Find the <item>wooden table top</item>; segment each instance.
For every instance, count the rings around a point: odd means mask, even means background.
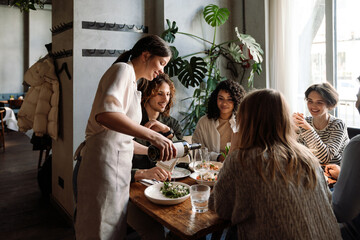
[[[140,183],[136,182],[131,184],[130,189],[130,201],[139,208],[174,233],[183,239],[197,239],[213,232],[221,233],[223,229],[229,226],[230,222],[219,218],[217,214],[210,210],[204,213],[196,213],[192,212],[191,202],[190,198],[180,204],[168,206],[155,204],[149,201],[144,194],[146,186]],[[196,181],[189,177],[181,180],[176,180],[191,185],[196,184]]]

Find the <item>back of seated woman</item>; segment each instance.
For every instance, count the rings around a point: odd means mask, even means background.
[[[313,84],[305,91],[305,98],[307,102],[307,106],[311,116],[306,117],[301,113],[294,113],[293,116],[294,121],[298,128],[299,136],[299,141],[309,148],[310,148],[321,164],[326,164],[331,163],[339,165],[342,158],[342,153],[349,141],[346,125],[342,120],[335,117],[328,112],[336,107],[338,100],[338,94],[334,88],[328,83]]]
[[[288,107],[281,93],[268,89],[253,91],[245,97],[240,105],[237,116],[238,133],[234,134],[231,144],[231,152],[224,163],[210,198],[209,207],[215,210],[220,217],[231,220],[232,224],[237,226],[238,239],[341,239],[339,229],[331,205],[331,195],[321,169],[316,158],[307,148],[296,141],[296,136]]]
[[[198,122],[192,137],[192,142],[197,143],[201,143],[203,147],[208,148],[210,155],[210,160],[224,161],[224,156],[220,153],[225,153],[227,144],[231,142],[231,136],[236,130],[235,114],[238,107],[246,92],[240,84],[230,79],[219,83],[215,90],[212,92],[208,102],[207,115],[203,116]]]

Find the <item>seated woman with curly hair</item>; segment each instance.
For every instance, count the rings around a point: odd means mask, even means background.
[[[236,124],[235,115],[238,107],[246,92],[240,84],[232,80],[226,80],[221,82],[220,82],[209,98],[207,110],[207,115],[203,116],[198,122],[192,137],[192,142],[201,143],[203,147],[207,147],[210,154],[210,160],[224,161],[224,156],[220,153],[225,153],[227,144],[231,142],[231,137],[232,133],[236,132]]]

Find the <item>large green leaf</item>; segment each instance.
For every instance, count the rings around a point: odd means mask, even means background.
[[[192,57],[189,63],[187,60],[183,60],[183,64],[178,75],[178,78],[183,85],[187,88],[190,86],[195,87],[199,85],[203,80],[207,71],[206,67],[207,65],[205,61],[202,58],[198,57]]]
[[[173,46],[170,46],[172,53],[172,57],[168,64],[166,65],[164,69],[165,73],[167,73],[170,77],[177,76],[179,72],[179,70],[183,64],[183,61],[181,57],[178,57],[179,54],[177,48]]]
[[[235,62],[240,63],[242,63],[245,58],[246,58],[243,53],[242,48],[241,50],[240,46],[233,42],[229,44],[229,48],[228,49],[229,53]]]
[[[174,20],[171,25],[171,23],[169,19],[166,19],[168,27],[168,29],[163,32],[161,36],[164,40],[170,43],[173,43],[175,39],[175,35],[178,31],[178,26],[177,28],[176,23]]]
[[[210,4],[205,7],[203,12],[204,18],[207,23],[213,27],[217,27],[225,23],[229,17],[230,13],[228,9],[226,8],[220,8],[217,6],[213,4]]]
[[[254,38],[249,35],[239,33],[238,29],[239,28],[235,27],[235,31],[238,38],[249,50],[251,55],[252,55],[253,59],[256,63],[261,63],[263,60],[262,56],[263,52],[263,51],[261,48],[260,44],[257,43]]]

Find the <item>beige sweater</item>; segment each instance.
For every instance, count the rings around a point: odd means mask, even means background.
[[[286,186],[283,181],[278,180],[274,183],[265,184],[254,167],[242,169],[237,156],[238,151],[234,151],[226,159],[210,198],[209,207],[217,212],[219,216],[225,219],[231,220],[233,225],[237,225],[238,235],[238,239],[302,239],[306,240],[313,239],[320,240],[341,239],[339,228],[330,204],[331,200],[331,195],[324,178],[323,173],[320,167],[318,173],[318,182],[315,190],[308,190],[301,186],[297,187],[293,185]],[[253,162],[255,154],[253,150],[249,158],[245,160],[249,163]]]

